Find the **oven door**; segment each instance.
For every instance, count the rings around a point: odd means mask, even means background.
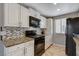
[[[43,54],[45,51],[45,41],[44,37],[38,37],[40,38],[36,38],[35,41],[35,45],[34,49],[35,47],[34,52],[35,54],[33,55],[38,56],[39,56]]]

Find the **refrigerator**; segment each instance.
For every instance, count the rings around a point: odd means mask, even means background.
[[[78,27],[74,27],[78,25],[76,23],[79,22],[79,18],[78,17],[76,18],[68,18],[66,24],[67,22],[66,27],[66,44],[65,51],[67,56],[76,56],[76,43],[73,38],[74,37],[73,33],[79,32],[77,31],[76,31]],[[78,23],[78,24],[79,24],[79,23]]]

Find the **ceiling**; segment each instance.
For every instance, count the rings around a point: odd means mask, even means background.
[[[35,9],[44,16],[48,17],[52,17],[61,15],[65,14],[79,11],[79,3],[59,3],[55,4],[51,3],[24,3],[25,6],[27,6],[31,7]]]

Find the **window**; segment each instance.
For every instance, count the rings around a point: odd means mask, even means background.
[[[64,19],[59,19],[55,20],[55,32],[58,33],[65,33],[66,25],[66,18],[62,18]]]
[[[56,33],[61,33],[60,27],[61,28],[60,24],[61,24],[60,20],[55,20],[55,25]]]

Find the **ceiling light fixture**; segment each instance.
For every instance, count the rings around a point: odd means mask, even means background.
[[[58,3],[53,3],[55,5]]]
[[[57,9],[57,11],[60,11],[62,9]]]

